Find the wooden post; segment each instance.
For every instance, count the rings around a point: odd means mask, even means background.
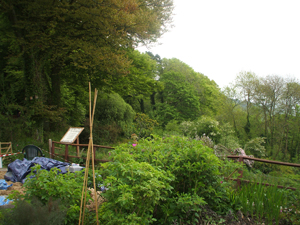
[[[237,180],[237,183],[238,187],[241,187],[241,182],[240,178],[244,177],[243,176],[243,170],[239,170],[239,172],[238,172],[240,175]],[[243,157],[239,157],[239,162],[243,163]]]
[[[52,158],[52,141],[50,138],[48,142],[49,148],[50,158]]]
[[[68,162],[68,146],[66,143],[65,148],[65,161]]]
[[[51,153],[50,151],[51,158],[53,158],[54,160],[55,154],[55,143],[52,142]]]
[[[76,147],[77,156],[79,157],[79,135],[76,140],[76,144],[78,144]]]

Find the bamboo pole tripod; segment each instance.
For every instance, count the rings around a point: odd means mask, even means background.
[[[91,96],[91,85],[89,81],[89,117],[90,135],[88,148],[87,153],[86,164],[85,173],[82,191],[81,201],[80,210],[79,221],[78,225],[82,224],[83,225],[84,225],[84,220],[86,204],[87,187],[88,175],[90,158],[90,154],[92,154],[92,163],[93,179],[95,208],[96,208],[96,215],[97,225],[99,225],[98,214],[98,199],[95,180],[95,175],[94,158],[93,137],[92,132],[93,128],[93,124],[95,109],[98,91],[99,90],[95,89],[94,98],[93,111],[92,113]]]

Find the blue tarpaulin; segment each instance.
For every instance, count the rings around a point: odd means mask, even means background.
[[[49,170],[55,167],[60,169],[62,174],[67,172],[65,168],[65,167],[69,165],[69,163],[63,162],[56,160],[44,157],[35,157],[34,159],[30,160],[28,160],[25,158],[22,160],[17,159],[13,162],[8,165],[8,172],[4,175],[5,180],[15,182],[20,182],[24,183],[26,179],[26,177],[31,171],[31,167],[35,166],[37,164],[41,165],[41,169]]]
[[[7,188],[12,186],[12,183],[11,185],[7,185],[6,181],[4,179],[0,179],[0,190],[6,190]]]
[[[5,199],[7,198],[4,196],[0,196],[0,206],[5,205],[12,201],[12,200]]]

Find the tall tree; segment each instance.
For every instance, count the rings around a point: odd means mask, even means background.
[[[161,71],[162,67],[161,64],[162,66],[162,61],[161,57],[157,54],[155,55],[151,52],[146,52],[151,58],[151,59],[155,60],[157,64],[156,63],[157,67],[156,65],[156,70],[155,75],[156,73],[155,79],[157,80],[159,79],[159,75]],[[157,91],[154,91],[150,96],[151,105],[153,110],[156,110],[156,104],[155,97],[157,93]]]
[[[244,72],[240,72],[235,81],[236,85],[239,91],[243,101],[246,105],[247,118],[246,123],[244,127],[244,129],[249,139],[250,137],[251,126],[250,119],[250,111],[253,104],[254,98],[258,83],[258,78],[254,73],[250,72],[242,71]]]
[[[276,128],[276,122],[275,124],[276,115],[279,111],[278,110],[280,109],[279,105],[279,101],[281,97],[283,91],[284,83],[285,83],[283,78],[279,76],[275,75],[270,75],[263,79],[262,78],[263,89],[262,87],[264,98],[266,103],[265,107],[268,112],[268,120],[267,122],[268,126],[267,126],[270,132],[270,136],[268,137],[267,141],[270,145],[271,149],[273,149],[274,145],[275,132]]]
[[[165,126],[169,121],[174,119],[179,121],[186,120],[192,120],[196,119],[199,115],[200,111],[200,105],[199,98],[195,89],[192,84],[186,82],[186,78],[183,74],[174,72],[168,72],[164,73],[160,80],[164,83],[164,89],[162,93],[163,98],[165,102],[158,105],[157,113],[160,121]]]
[[[160,77],[163,78],[164,74],[168,72],[174,72],[182,74],[185,78],[184,82],[186,82],[190,84],[196,92],[197,97],[200,104],[201,105],[199,114],[212,116],[216,115],[220,104],[220,91],[216,83],[212,81],[206,76],[200,73],[195,72],[191,67],[178,59],[173,58],[171,59],[164,59],[162,60]]]
[[[24,99],[29,99],[36,96],[43,105],[51,105],[57,107],[51,107],[52,111],[64,105],[61,90],[63,85],[70,85],[70,79],[74,79],[73,85],[84,85],[89,79],[98,89],[107,90],[121,88],[120,81],[125,82],[123,78],[128,75],[131,62],[127,56],[127,49],[136,47],[138,43],[147,43],[156,41],[167,29],[172,17],[173,1],[169,0],[156,1],[132,0],[128,1],[118,0],[106,0],[102,1],[96,0],[72,1],[58,0],[20,0],[16,1],[0,0],[0,13],[9,23],[11,29],[2,30],[10,39],[10,44],[20,49],[13,54],[6,52],[6,58],[16,57],[22,61],[19,66],[24,80]]]
[[[238,138],[242,137],[241,136],[238,127],[237,115],[236,115],[238,110],[236,109],[239,107],[240,103],[239,97],[237,92],[234,86],[228,86],[222,91],[223,95],[222,97],[223,101],[222,108],[222,113],[220,113],[219,117],[221,117],[223,122],[227,121],[231,123],[229,124],[232,124],[235,132]]]
[[[163,88],[162,84],[156,79],[157,73],[157,65],[156,61],[152,59],[147,53],[141,53],[136,50],[129,50],[128,57],[131,61],[131,66],[129,70],[129,74],[124,78],[124,85],[120,92],[124,98],[134,106],[136,100],[139,104],[140,108],[139,112],[145,113],[145,99],[149,100],[149,96],[153,93],[158,91]]]
[[[295,119],[297,114],[296,109],[297,111],[297,105],[299,105],[300,103],[300,84],[295,81],[297,80],[293,79],[288,79],[284,84],[280,101],[281,101],[281,108],[284,114],[283,127],[283,151],[285,156],[289,151],[290,153],[292,158],[295,157],[296,153],[295,148],[293,148],[293,144],[292,143],[293,141],[297,141],[298,140],[294,138],[295,136],[295,132],[291,133],[292,128],[293,129],[294,125],[299,125],[296,121]],[[290,148],[289,145],[289,141],[290,143]],[[297,128],[296,131],[297,133]]]

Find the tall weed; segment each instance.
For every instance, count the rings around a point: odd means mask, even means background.
[[[241,210],[245,215],[258,218],[257,219],[262,221],[264,218],[268,224],[273,224],[274,221],[278,224],[282,206],[286,205],[285,191],[277,189],[277,186],[264,186],[261,181],[259,184],[254,183],[244,184],[241,189],[236,190],[238,191],[232,193],[236,202],[240,205]]]

